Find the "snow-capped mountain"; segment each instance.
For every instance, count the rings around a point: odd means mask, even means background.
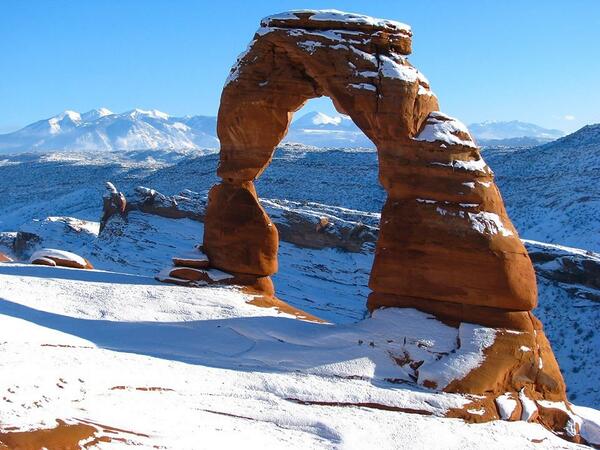
[[[38,121],[12,133],[0,135],[0,154],[47,151],[115,151],[165,149],[186,150],[218,148],[219,143],[216,131],[217,118],[213,116],[196,116],[174,117],[155,109],[151,110],[134,109],[123,113],[117,114],[105,108],[98,108],[82,114],[68,110],[50,118]],[[334,115],[313,111],[300,116],[292,122],[283,142],[323,148],[374,148],[374,145],[354,123],[349,116],[340,114]],[[543,128],[533,124],[516,121],[504,122],[493,122],[489,121],[470,125],[470,130],[477,140],[478,144],[485,147],[530,147],[555,140],[565,135],[562,131]]]
[[[513,120],[515,121],[486,121],[479,123],[474,123],[469,125],[469,130],[475,138],[480,146],[518,146],[520,147],[537,145],[541,143],[545,143],[562,137],[565,133],[556,129],[547,129],[534,124]]]
[[[119,114],[114,113],[106,108],[99,108],[82,114],[69,110],[48,119],[41,120],[12,133],[0,135],[0,154],[59,150],[94,151],[164,149],[181,149],[218,148],[218,142],[216,138],[216,118],[200,116],[172,117],[160,111],[136,109]]]
[[[335,148],[348,147],[359,147],[374,148],[374,145],[353,122],[349,116],[343,115],[330,116],[321,112],[309,112],[293,121],[283,142],[298,143],[319,147],[331,147]]]
[[[173,117],[161,111],[136,109],[118,114],[104,108],[98,108],[81,114],[77,112],[68,110],[50,118],[38,121],[12,133],[0,135],[0,154],[47,151],[131,151],[135,150],[170,149],[180,150],[191,149],[218,148],[219,143],[216,131],[216,116],[195,116]],[[296,119],[291,125],[284,142],[320,147],[361,147],[374,148],[373,144],[352,121],[349,116],[341,115],[330,116],[321,112],[310,112]]]

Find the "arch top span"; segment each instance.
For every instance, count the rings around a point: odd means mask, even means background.
[[[380,148],[397,147],[399,142],[416,135],[429,113],[438,109],[437,98],[430,89],[428,79],[408,62],[406,55],[410,53],[412,32],[408,26],[397,22],[354,14],[329,11],[318,12],[303,10],[279,14],[265,18],[246,51],[240,55],[227,80],[222,94],[218,120],[218,133],[221,144],[221,158],[218,173],[222,178],[249,181],[255,179],[269,163],[275,147],[285,135],[293,114],[310,98],[328,95],[339,112],[349,115],[359,128]]]

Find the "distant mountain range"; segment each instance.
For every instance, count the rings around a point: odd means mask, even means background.
[[[374,145],[354,123],[349,116],[343,115],[330,116],[321,112],[310,112],[293,121],[284,142],[297,143],[319,147],[357,147],[374,148]]]
[[[36,122],[12,133],[0,135],[0,153],[18,153],[32,151],[73,150],[93,151],[167,149],[217,148],[219,144],[216,135],[216,119],[212,117],[198,116],[172,117],[160,111],[135,109],[117,115],[104,107],[81,114],[73,111],[66,111],[56,116]]]
[[[517,121],[487,121],[483,122],[470,124],[468,128],[476,140],[479,145],[486,147],[529,147],[552,141],[562,137],[565,133],[556,129],[547,129],[534,124]]]
[[[63,150],[86,151],[120,151],[164,149],[182,150],[189,149],[215,149],[220,146],[216,133],[216,116],[194,116],[174,117],[160,111],[136,109],[118,114],[103,107],[81,114],[74,111],[66,111],[51,118],[38,121],[12,133],[0,135],[0,154]],[[293,121],[284,142],[318,147],[337,148],[357,147],[374,148],[373,144],[347,115],[328,115],[321,112],[309,112]],[[469,125],[470,130],[479,144],[485,147],[529,147],[549,142],[561,137],[565,134],[558,130],[546,129],[533,124],[516,121],[504,122],[488,121]]]

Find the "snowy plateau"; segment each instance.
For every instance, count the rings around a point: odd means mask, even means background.
[[[477,361],[482,348],[455,349],[457,333],[476,333],[469,326],[458,331],[417,310],[380,310],[369,316],[364,303],[384,192],[377,182],[377,156],[358,133],[350,148],[326,149],[297,144],[282,145],[256,185],[264,206],[281,231],[280,270],[274,279],[279,298],[326,321],[318,324],[272,309],[254,307],[249,296],[226,287],[193,289],[157,283],[153,278],[178,253],[188,251],[201,241],[207,190],[214,184],[218,153],[208,147],[218,147],[210,118],[171,118],[158,111],[133,111],[119,115],[103,109],[84,114],[68,112],[0,138],[0,251],[15,259],[15,263],[0,263],[0,390],[0,427],[24,430],[55,427],[58,420],[90,426],[96,433],[81,443],[93,448],[261,448],[428,449],[583,448],[565,441],[535,423],[496,421],[476,425],[443,417],[448,410],[465,405],[465,396],[428,390],[414,383],[414,374],[395,365],[388,355],[403,351],[420,352],[425,368],[435,369],[435,354],[464,351]],[[489,147],[482,154],[494,172],[509,212],[533,259],[538,276],[539,305],[535,312],[542,321],[564,375],[586,439],[600,444],[600,253],[600,125],[592,125],[552,142],[531,148]],[[186,212],[182,218],[165,217],[142,209],[130,212],[126,220],[114,220],[99,234],[103,193],[109,180],[132,201],[150,194],[159,202]],[[91,261],[96,271],[26,265],[32,253],[44,246],[73,252]],[[355,134],[352,121],[317,113],[298,119],[287,140],[301,141],[294,133],[318,135],[331,128]],[[324,216],[334,226],[328,241],[310,246],[310,237],[293,234]],[[362,229],[357,246],[342,246],[345,229]]]

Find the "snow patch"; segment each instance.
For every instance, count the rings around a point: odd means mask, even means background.
[[[321,48],[326,46],[320,42],[316,41],[312,41],[308,40],[310,41],[301,41],[297,42],[297,45],[307,51],[311,55],[315,53],[316,49],[320,47]]]
[[[519,399],[522,405],[522,409],[521,420],[527,422],[532,419],[534,415],[537,411],[537,407],[534,401],[528,397],[525,392],[523,387],[519,393]]]
[[[580,433],[583,438],[590,443],[596,445],[600,445],[600,410],[594,409],[587,407],[572,405],[572,410],[581,418],[580,429]]]
[[[310,9],[297,9],[268,16],[262,19],[261,24],[264,26],[269,26],[273,20],[295,21],[300,20],[297,14],[310,14],[309,21],[322,21],[344,23],[348,23],[360,25],[366,25],[378,28],[384,28],[403,32],[410,36],[411,28],[409,25],[393,20],[377,18],[361,14],[351,13],[333,9],[314,10]]]
[[[418,135],[413,139],[419,141],[435,142],[437,141],[452,145],[461,145],[473,148],[477,148],[468,130],[464,124],[458,120],[438,111],[429,114],[424,127]],[[468,136],[468,138],[461,138],[458,133]]]
[[[366,90],[375,91],[377,90],[376,86],[372,85],[374,84],[364,83],[350,83],[349,86],[353,87],[353,88]]]
[[[497,397],[495,401],[498,408],[499,414],[502,420],[509,420],[515,410],[517,406],[517,400],[513,399],[511,393],[506,393],[498,397]]]
[[[494,343],[496,335],[496,330],[478,325],[467,323],[461,323],[458,332],[458,337],[460,341],[460,348],[446,357],[433,362],[427,365],[424,364],[419,370],[419,381],[421,384],[426,380],[433,381],[436,385],[438,389],[443,389],[455,380],[460,380],[482,364],[485,358],[483,352]]]
[[[408,83],[415,83],[418,79],[418,70],[409,65],[402,64],[385,55],[379,55],[380,62],[379,71],[383,77],[401,80]],[[403,62],[404,62],[404,58],[397,56],[395,56]]]
[[[469,220],[471,221],[472,228],[482,234],[489,234],[494,235],[499,233],[504,237],[513,236],[513,232],[505,227],[500,218],[497,214],[484,211],[476,213],[468,213]]]

